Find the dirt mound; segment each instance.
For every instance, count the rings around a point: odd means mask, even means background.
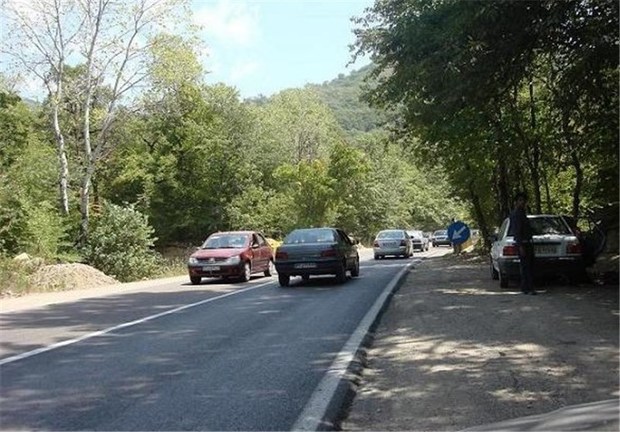
[[[39,291],[56,291],[80,289],[120,283],[117,280],[90,266],[78,263],[66,264],[47,265],[40,268],[30,276],[29,280],[30,286],[37,286]]]

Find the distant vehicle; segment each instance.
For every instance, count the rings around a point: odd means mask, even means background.
[[[275,265],[278,273],[279,284],[283,287],[289,286],[291,276],[301,276],[305,282],[313,275],[335,275],[337,282],[343,284],[346,280],[346,272],[349,271],[352,277],[357,277],[359,273],[359,256],[357,248],[358,240],[352,240],[342,229],[328,227],[318,228],[295,229],[284,238],[282,245],[277,248]]]
[[[377,234],[373,243],[374,259],[379,259],[384,258],[387,256],[401,256],[407,258],[413,256],[413,246],[410,237],[406,231],[402,229],[389,229],[387,230],[382,230]]]
[[[447,234],[447,230],[437,230],[432,234],[431,241],[433,247],[440,246],[451,246],[451,242]]]
[[[528,219],[532,229],[535,259],[534,270],[535,276],[558,275],[567,276],[573,281],[584,276],[585,268],[582,257],[582,247],[578,238],[562,216],[556,215],[528,215]],[[520,279],[518,248],[514,243],[513,232],[510,222],[510,218],[505,218],[492,244],[490,255],[490,269],[491,277],[500,282],[500,287],[507,288],[510,280]]]
[[[199,249],[190,256],[188,262],[188,270],[191,284],[199,284],[203,277],[239,278],[244,281],[249,281],[252,274],[262,272],[266,276],[271,276],[274,272],[274,260],[273,249],[261,233],[254,231],[231,231],[227,232],[218,232],[210,235]]]
[[[424,251],[428,251],[429,247],[429,239],[425,236],[423,232],[419,230],[408,230],[407,233],[411,239],[413,251],[417,250]]]

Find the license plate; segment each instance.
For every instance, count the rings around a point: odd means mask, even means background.
[[[220,270],[220,266],[205,266],[201,269],[204,271],[218,271]]]
[[[294,265],[294,268],[298,269],[302,269],[315,268],[317,267],[316,263],[299,263]]]
[[[552,254],[556,253],[556,246],[544,245],[536,245],[535,248],[535,253],[542,254]]]
[[[387,242],[383,243],[383,246],[386,247],[394,247],[399,245],[399,243],[395,242]]]

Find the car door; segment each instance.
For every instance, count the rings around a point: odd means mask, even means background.
[[[509,218],[506,218],[503,222],[498,232],[496,240],[492,243],[491,250],[491,258],[493,263],[493,267],[497,270],[499,270],[499,265],[498,267],[497,261],[499,257],[503,247],[505,238],[508,230]]]
[[[338,228],[337,233],[339,238],[338,240],[341,245],[346,260],[346,264],[347,268],[351,268],[355,265],[357,257],[357,251],[354,244],[345,232],[339,229]]]
[[[251,242],[252,256],[251,260],[252,260],[252,272],[258,272],[263,270],[265,265],[264,262],[264,258],[262,257],[260,241],[256,233],[252,233]]]
[[[270,260],[273,260],[273,252],[271,247],[263,235],[259,233],[255,233],[258,240],[261,260],[262,265],[265,270],[268,269]]]

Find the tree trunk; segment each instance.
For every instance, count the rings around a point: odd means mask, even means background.
[[[59,174],[59,197],[60,211],[65,216],[69,214],[68,183],[69,172],[64,137],[60,129],[58,100],[55,100],[53,108],[53,127],[57,150]]]
[[[475,217],[482,236],[485,248],[490,248],[490,244],[488,240],[490,235],[489,228],[485,217],[484,216],[484,212],[480,203],[480,197],[474,190],[472,183],[470,181],[469,188],[470,197],[474,210]]]
[[[572,216],[576,219],[579,215],[580,200],[580,196],[583,184],[583,170],[577,153],[574,149],[571,154],[571,158],[572,164],[575,169],[576,178],[575,183],[573,190],[572,209]]]

